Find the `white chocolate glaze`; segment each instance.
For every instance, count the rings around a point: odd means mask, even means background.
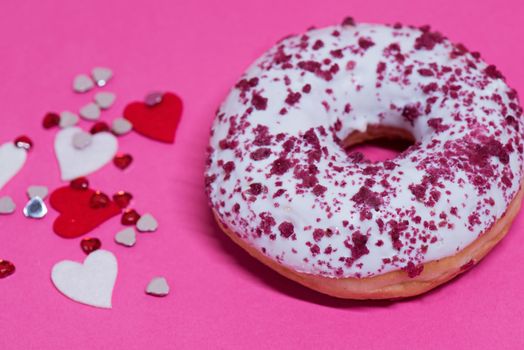
[[[522,112],[515,91],[509,88],[497,69],[481,60],[480,56],[426,28],[359,24],[333,26],[286,38],[269,50],[248,69],[218,111],[212,130],[206,174],[206,188],[212,207],[223,225],[269,257],[297,271],[330,277],[366,277],[404,268],[412,278],[420,273],[424,263],[455,254],[489,229],[503,214],[518,190],[522,174]],[[357,153],[347,153],[340,144],[353,130],[365,131],[368,125],[394,126],[411,131],[417,142],[393,160],[371,163]]]

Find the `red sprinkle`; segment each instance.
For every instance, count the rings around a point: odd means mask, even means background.
[[[59,125],[60,123],[60,116],[57,114],[53,112],[50,112],[46,114],[43,119],[42,125],[44,128],[45,129],[50,129]]]
[[[9,276],[13,274],[14,273],[16,269],[14,264],[9,261],[0,259],[0,278],[4,278]]]
[[[85,252],[83,253],[89,254],[101,248],[101,241],[97,238],[83,238],[80,243],[81,249]]]
[[[121,218],[121,224],[123,225],[130,226],[135,225],[138,220],[140,219],[140,215],[133,209],[128,209],[126,210],[125,210]]]
[[[288,222],[282,222],[278,227],[282,237],[288,238],[292,235],[294,234],[294,227],[292,223]]]
[[[17,148],[21,148],[26,150],[30,150],[33,146],[33,144],[32,140],[28,137],[24,135],[22,136],[20,136],[15,139],[14,143]]]
[[[117,167],[122,170],[126,169],[132,162],[133,161],[133,157],[131,155],[127,154],[119,154],[114,157],[113,162],[115,165]]]

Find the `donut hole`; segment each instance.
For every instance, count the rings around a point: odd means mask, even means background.
[[[395,158],[406,150],[415,143],[415,139],[411,132],[401,128],[378,125],[369,125],[365,132],[356,131],[347,136],[343,142],[343,146],[348,154],[359,152],[363,154],[364,158],[374,163]]]

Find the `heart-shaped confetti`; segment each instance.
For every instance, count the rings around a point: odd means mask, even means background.
[[[114,162],[115,166],[122,170],[126,169],[132,163],[133,159],[133,157],[131,155],[127,154],[118,154],[120,155],[116,155],[113,159],[113,164]]]
[[[113,74],[112,70],[108,68],[102,67],[95,67],[92,71],[92,76],[94,81],[96,82],[97,86],[102,87],[106,85],[108,81],[112,78]]]
[[[30,199],[26,205],[23,210],[23,214],[27,217],[29,218],[40,219],[46,216],[48,211],[46,206],[42,199],[39,197],[34,197]]]
[[[135,245],[136,241],[136,233],[133,227],[129,227],[129,228],[124,229],[116,234],[114,240],[115,238],[115,242],[119,244],[127,247],[131,247]]]
[[[0,215],[13,214],[16,209],[16,205],[10,196],[4,196],[0,198]]]
[[[5,278],[11,275],[15,272],[16,269],[14,264],[11,262],[7,260],[4,260],[0,259],[0,279],[3,278]]]
[[[120,208],[124,209],[128,207],[130,203],[133,198],[132,194],[129,193],[124,191],[119,191],[113,195],[113,200]]]
[[[16,147],[16,146],[13,142],[9,142],[4,144],[0,146],[0,189],[2,189],[5,184],[18,173],[23,166],[26,160],[27,156],[27,152],[25,149]]]
[[[132,209],[126,209],[123,214],[121,218],[121,224],[127,226],[131,226],[136,225],[137,221],[140,219],[140,215],[136,210]]]
[[[52,267],[51,278],[53,283],[58,290],[67,297],[77,302],[100,308],[112,308],[112,294],[118,272],[118,266],[116,257],[111,252],[99,249],[93,252],[86,257],[83,264],[74,261],[66,260],[59,262]]]
[[[132,125],[127,119],[123,118],[118,118],[113,121],[112,126],[112,131],[117,135],[122,135],[126,134],[132,130]]]
[[[56,219],[53,225],[53,229],[56,234],[65,238],[75,238],[83,235],[91,231],[102,223],[119,214],[121,210],[114,202],[109,200],[105,207],[92,208],[91,203],[92,198],[97,192],[88,188],[73,186],[73,181],[71,186],[62,187],[56,190],[51,194],[50,201],[51,206],[61,214]]]
[[[39,198],[44,199],[47,197],[48,193],[48,187],[44,186],[34,185],[27,187],[27,195],[29,199],[36,197],[41,197]]]
[[[111,92],[98,92],[94,97],[95,103],[102,109],[106,109],[110,108],[113,104],[116,98],[115,94]]]
[[[89,254],[101,248],[101,241],[97,238],[83,238],[80,243],[81,247],[81,249],[85,252],[83,253]]]
[[[158,223],[154,216],[148,213],[147,213],[143,215],[142,215],[136,224],[137,230],[141,232],[152,232],[156,231],[158,227]]]
[[[73,82],[73,87],[74,91],[80,93],[84,93],[90,90],[94,87],[94,83],[92,79],[88,76],[84,74],[81,74],[76,76]]]
[[[99,119],[101,114],[100,107],[95,103],[89,103],[87,104],[81,108],[79,112],[81,117],[85,119],[90,121]]]
[[[64,111],[60,113],[60,118],[59,125],[61,128],[65,128],[73,126],[77,124],[79,120],[79,119],[78,115],[70,111]]]
[[[42,123],[43,128],[46,129],[50,129],[54,127],[59,126],[60,122],[60,116],[57,114],[53,112],[48,112],[44,117]]]
[[[154,277],[148,284],[146,288],[146,293],[150,295],[162,297],[168,295],[170,291],[170,288],[168,284],[166,279],[163,277]]]
[[[173,143],[175,138],[175,133],[181,117],[182,111],[182,101],[179,97],[172,93],[165,93],[162,97],[162,101],[156,105],[150,106],[143,102],[134,102],[127,105],[124,111],[124,118],[131,122],[134,130],[146,137],[163,142],[169,143]]]
[[[86,148],[91,144],[92,140],[92,135],[89,133],[82,131],[79,132],[73,135],[72,143],[75,148],[79,150],[85,149]]]
[[[17,137],[14,141],[14,143],[17,148],[26,149],[24,150],[28,151],[33,147],[33,143],[31,139],[25,135]]]
[[[73,139],[74,135],[82,131],[82,129],[75,127],[63,129],[58,132],[55,141],[55,151],[59,164],[61,172],[61,176],[63,180],[70,180],[87,175],[98,170],[110,161],[116,153],[118,148],[118,142],[115,136],[107,132],[101,132],[92,136],[92,140],[90,145],[84,149],[76,149],[73,145]]]

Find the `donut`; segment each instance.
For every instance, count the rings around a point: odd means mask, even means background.
[[[356,23],[349,17],[341,24],[286,37],[265,53],[242,75],[218,110],[212,126],[205,173],[206,192],[215,218],[222,230],[236,243],[257,259],[284,276],[312,289],[335,297],[351,299],[391,299],[414,296],[428,291],[476,265],[505,235],[520,208],[523,153],[522,130],[522,112],[516,91],[508,86],[501,72],[461,44],[455,44],[428,26],[385,25]],[[373,162],[352,149],[357,144],[378,138],[405,139],[413,144],[391,159]]]

